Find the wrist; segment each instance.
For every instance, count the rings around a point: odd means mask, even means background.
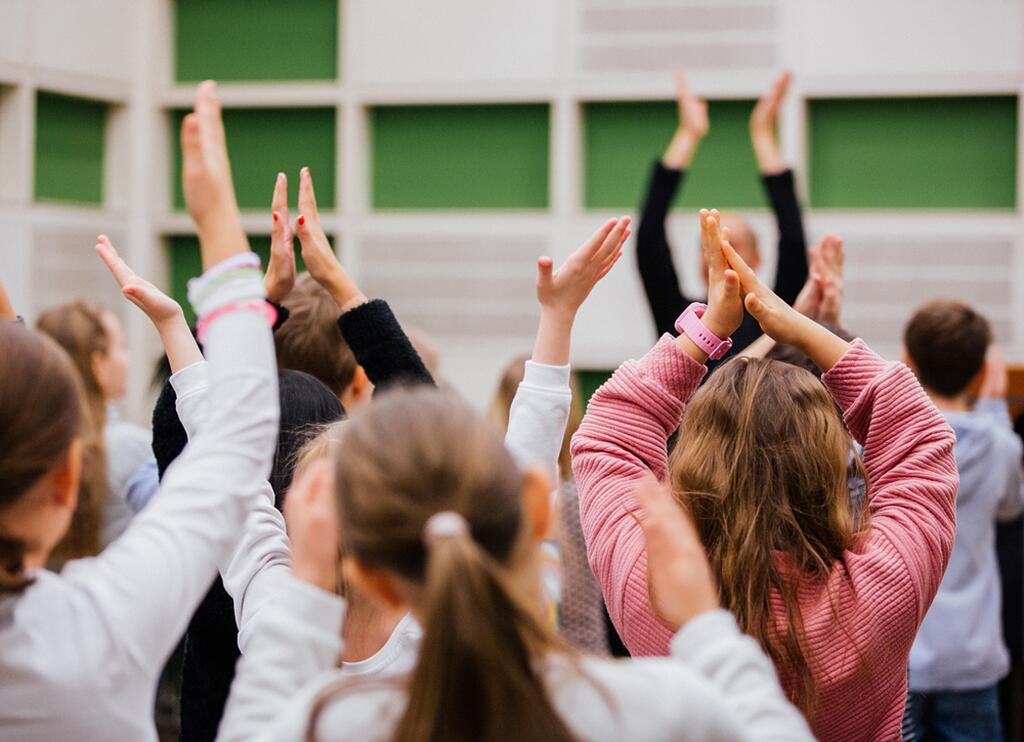
[[[293,566],[292,574],[294,578],[312,585],[327,592],[334,593],[337,586],[337,575],[335,569],[318,569],[314,567],[297,564]]]
[[[738,329],[738,325],[733,321],[727,321],[715,312],[714,308],[709,308],[702,317],[701,321],[707,329],[719,338],[724,340],[731,337],[734,332]]]
[[[347,311],[357,305],[354,301],[363,296],[359,288],[340,265],[335,263],[320,282],[341,311]]]
[[[179,332],[183,325],[187,332],[191,333],[185,320],[184,312],[179,304],[174,313],[153,321],[154,326],[161,337],[171,334]]]
[[[542,321],[552,325],[565,326],[571,327],[574,323],[577,312],[577,309],[555,307],[542,304],[540,316]]]

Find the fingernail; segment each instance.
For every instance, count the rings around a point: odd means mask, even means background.
[[[279,221],[279,217],[277,212],[273,212],[272,217],[273,215],[273,221],[275,222]]]
[[[277,175],[277,178],[279,181],[285,178],[285,174],[283,172],[279,172]]]
[[[300,215],[299,219],[297,220],[297,224],[302,227],[305,223],[305,219],[304,215]]]

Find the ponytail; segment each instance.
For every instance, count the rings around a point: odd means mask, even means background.
[[[498,565],[465,534],[436,539],[429,548],[424,598],[424,633],[418,664],[411,678],[408,707],[396,730],[393,742],[490,741],[513,739],[529,742],[572,740],[573,736],[551,704],[545,687],[535,670],[531,647],[550,646],[549,634],[509,586]]]

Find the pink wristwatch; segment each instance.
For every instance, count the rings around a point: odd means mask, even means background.
[[[723,357],[731,348],[733,344],[731,338],[721,339],[708,329],[701,320],[707,308],[706,304],[696,302],[689,305],[675,322],[675,328],[680,334],[684,334],[699,348],[707,354],[710,360],[717,360]]]

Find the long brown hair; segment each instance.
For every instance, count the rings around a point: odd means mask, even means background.
[[[344,544],[364,566],[388,571],[414,587],[424,631],[417,665],[408,682],[408,704],[392,738],[399,742],[524,740],[567,741],[574,738],[554,709],[534,665],[536,654],[562,645],[536,616],[520,588],[510,579],[509,567],[530,555],[520,492],[525,482],[495,430],[455,394],[420,388],[390,392],[344,426],[336,450],[336,480]],[[437,539],[428,549],[423,539],[427,519],[441,511],[458,512],[469,524],[470,534]]]
[[[111,342],[103,317],[104,309],[83,300],[76,300],[44,311],[37,320],[37,329],[54,339],[67,353],[79,375],[86,404],[86,426],[83,437],[83,469],[77,509],[67,534],[53,552],[48,566],[57,571],[66,561],[97,554],[102,548],[103,515],[108,488],[104,429],[106,422],[106,401],[102,387],[93,370],[93,360],[95,353],[105,354],[111,352]]]
[[[50,339],[9,322],[0,322],[0,510],[15,504],[42,477],[60,463],[74,439],[80,435],[84,417],[79,380],[66,354]],[[22,591],[30,582],[24,575],[24,558],[28,545],[0,533],[0,595]]]
[[[714,569],[724,606],[733,613],[743,630],[757,639],[775,663],[793,701],[812,719],[817,695],[813,674],[813,659],[807,656],[798,595],[799,588],[824,582],[845,550],[853,544],[858,523],[866,523],[866,517],[852,512],[846,479],[853,443],[829,394],[819,380],[802,368],[774,360],[738,358],[724,364],[690,400],[671,459],[671,482],[677,499],[692,514]],[[772,608],[772,594],[780,595],[785,615],[779,617]]]
[[[491,402],[488,412],[488,417],[503,433],[507,431],[511,405],[525,374],[525,364],[529,357],[524,355],[515,358],[505,367]],[[570,378],[570,387],[572,398],[569,410],[569,416],[558,460],[559,475],[563,481],[573,479],[570,449],[571,440],[582,422],[583,412],[581,397],[574,373]]]

